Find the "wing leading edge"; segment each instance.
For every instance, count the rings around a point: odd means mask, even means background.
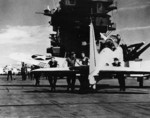
[[[118,73],[125,74],[150,74],[150,70],[148,69],[140,68],[134,69],[136,68],[124,67],[106,67],[102,68],[99,72],[100,73],[105,73],[118,74]]]

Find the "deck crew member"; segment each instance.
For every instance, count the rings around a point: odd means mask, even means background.
[[[34,77],[36,82],[35,81],[35,86],[39,86],[40,84],[40,79],[41,73],[39,72],[35,72],[33,73],[32,73]],[[41,67],[34,65],[32,68],[32,70],[39,69]]]
[[[115,36],[117,35],[113,35],[109,38],[113,38],[112,39],[114,43],[115,48],[114,51],[114,59],[113,66],[119,66],[124,67],[123,55],[123,51],[121,47],[120,46],[120,39],[121,41],[120,35]],[[125,86],[125,79],[124,74],[117,74],[117,76],[120,88],[120,91],[125,91],[126,87]]]
[[[85,54],[83,51],[81,54],[81,58],[79,62],[81,65],[82,66],[84,67],[80,67],[83,68],[83,72],[82,69],[81,70],[81,72],[79,78],[80,84],[80,88],[79,92],[82,93],[83,93],[87,92],[89,83],[88,79],[89,67],[88,69],[89,62],[89,58],[85,56]]]
[[[13,69],[11,65],[9,65],[6,67],[8,71],[7,77],[7,81],[9,80],[9,76],[10,77],[12,81],[12,71]]]
[[[57,80],[57,76],[55,74],[57,73],[54,73],[54,75],[48,75],[48,79],[51,86],[51,91],[55,91],[56,84]],[[57,67],[58,63],[55,59],[56,58],[52,57],[48,64],[49,64],[50,67],[53,68]]]
[[[26,75],[27,71],[26,64],[25,66],[24,62],[22,62],[21,72],[22,78],[22,80],[26,80]]]
[[[82,52],[81,55],[81,60],[80,58],[81,65],[85,65],[85,66],[89,64],[89,60],[88,57],[86,57],[84,52]]]
[[[72,74],[67,77],[67,81],[68,87],[67,85],[67,90],[68,92],[71,87],[71,91],[74,91],[75,88],[76,76],[75,74]],[[67,60],[68,67],[70,67],[71,68],[75,66],[76,62],[76,54],[73,52],[72,51],[69,57],[67,57],[66,62]]]
[[[119,83],[120,91],[125,91],[125,79],[123,75],[124,74],[117,74],[116,77],[117,78]],[[120,63],[118,58],[114,58],[114,62],[112,64],[114,65],[112,66],[119,67],[121,66],[121,61]]]
[[[31,65],[31,69],[30,76],[31,80],[35,79],[33,78],[34,74],[33,75],[32,70],[34,70],[34,65]]]

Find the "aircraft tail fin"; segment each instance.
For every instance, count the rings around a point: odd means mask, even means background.
[[[98,59],[98,52],[96,47],[95,36],[94,27],[92,23],[90,25],[90,63],[89,74],[93,72],[95,69],[98,62],[97,63]]]

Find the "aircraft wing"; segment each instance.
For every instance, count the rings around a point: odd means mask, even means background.
[[[111,67],[107,66],[109,67],[105,67],[98,72],[100,73],[104,73],[117,74],[150,74],[150,69],[145,69],[147,68],[143,69],[145,68],[137,68],[123,67]]]
[[[13,53],[9,55],[10,58],[17,61],[22,62],[24,62],[28,64],[34,65],[38,65],[39,63],[39,61],[32,59],[30,55],[25,54],[21,53]]]
[[[150,69],[146,68],[145,69],[143,68],[136,68],[124,67],[120,67],[106,66],[99,70],[99,73],[103,73],[114,74],[150,74]],[[68,68],[70,67],[66,67],[64,68],[42,68],[33,70],[32,72],[46,72],[51,73],[60,72],[64,73],[62,72],[71,72],[73,71],[77,73],[79,72],[80,74],[80,71],[84,71],[89,69],[86,67],[87,68],[83,67],[85,68],[81,67],[77,67],[73,69]]]
[[[28,54],[18,53],[13,53],[9,55],[10,58],[17,61],[22,62],[24,62],[28,64],[35,65],[36,65],[43,68],[48,67],[49,67],[48,63],[50,59],[46,59],[45,60],[46,56],[40,55],[36,54],[38,55],[28,55],[30,54],[26,55]],[[55,59],[58,63],[59,67],[66,67],[67,65],[67,63],[65,63],[66,59],[67,58],[55,57]]]
[[[71,69],[67,67],[65,68],[44,68],[36,69],[31,72],[36,73],[44,73],[52,75],[63,76],[75,74],[79,73],[79,71],[75,70],[71,70]]]
[[[88,76],[89,72],[89,66],[77,66],[73,67],[61,67],[55,68],[57,67],[51,68],[42,68],[33,70],[32,72],[36,72],[34,73],[39,72],[44,73],[55,74],[59,74],[63,75],[70,74],[87,74]]]
[[[67,68],[58,68],[54,67],[56,68],[42,68],[33,70],[32,72],[58,72],[63,71],[61,72],[66,71],[70,71],[70,69],[66,67]]]

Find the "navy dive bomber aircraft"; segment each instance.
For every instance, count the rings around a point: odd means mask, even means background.
[[[90,62],[89,66],[80,66],[80,65],[73,67],[75,68],[70,68],[63,64],[66,60],[66,58],[62,58],[56,57],[56,59],[58,62],[60,66],[56,68],[50,68],[46,66],[50,58],[49,59],[45,57],[41,58],[42,59],[36,59],[36,58],[41,56],[42,57],[42,55],[32,55],[32,59],[31,57],[27,59],[20,59],[24,56],[20,55],[17,58],[16,56],[18,55],[11,55],[11,58],[17,60],[24,61],[25,63],[29,63],[31,64],[40,66],[40,63],[45,63],[43,67],[38,69],[33,70],[33,73],[47,73],[53,75],[62,76],[66,76],[74,74],[82,75],[86,75],[83,81],[80,81],[81,85],[81,88],[85,89],[91,84],[95,85],[100,81],[98,80],[104,79],[102,75],[111,75],[118,74],[127,75],[129,76],[133,74],[138,77],[140,73],[140,77],[144,77],[146,75],[150,75],[150,68],[139,67],[137,68],[131,67],[130,65],[126,67],[124,66],[120,66],[118,67],[110,65],[104,64],[102,63],[104,62],[99,60],[107,60],[109,59],[109,55],[108,57],[106,56],[101,59],[101,52],[99,53],[96,48],[95,37],[94,28],[92,22],[90,25],[90,55],[89,60],[90,58]],[[138,51],[137,50],[145,43],[141,43],[137,44],[129,46],[124,46],[121,48],[125,49],[125,52],[123,49],[124,59],[126,61],[134,60],[136,58],[144,51],[150,46],[150,44],[146,45],[145,47]],[[95,86],[94,90],[96,88]],[[126,49],[131,49],[129,50]],[[105,66],[100,66],[103,65]],[[94,79],[94,83],[93,81]]]

